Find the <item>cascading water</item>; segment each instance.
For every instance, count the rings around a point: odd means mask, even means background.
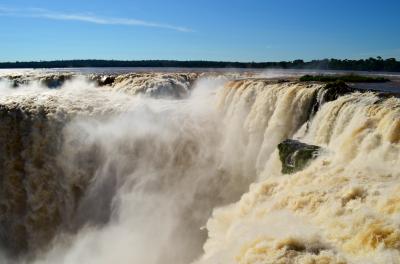
[[[381,263],[395,263],[399,260],[400,234],[398,219],[398,186],[400,102],[397,98],[383,98],[371,93],[352,93],[334,96],[322,84],[272,81],[264,79],[250,78],[227,81],[235,75],[198,78],[198,74],[130,74],[105,78],[89,77],[102,87],[75,77],[49,78],[58,84],[56,90],[42,87],[43,81],[17,81],[3,83],[0,101],[0,239],[5,263],[204,263]],[[303,169],[290,175],[282,174],[277,145],[289,137],[322,147],[318,157]]]
[[[250,190],[236,204],[216,210],[207,225],[209,232],[209,238],[204,247],[205,253],[198,263],[227,263],[233,261],[240,263],[399,263],[400,236],[398,212],[399,205],[398,192],[399,166],[400,100],[396,98],[381,98],[371,93],[353,93],[323,105],[310,124],[306,124],[293,136],[305,142],[322,146],[325,150],[321,152],[319,157],[303,170],[291,175],[282,175],[280,171],[281,163],[276,152],[271,157],[263,171],[259,176],[259,182],[251,185]]]

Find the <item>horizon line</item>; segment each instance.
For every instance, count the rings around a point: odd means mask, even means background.
[[[377,56],[373,57],[371,56],[366,58],[352,59],[341,59],[330,57],[323,58],[317,59],[309,59],[307,60],[298,58],[296,59],[283,60],[259,61],[254,61],[249,60],[245,61],[233,60],[219,60],[197,59],[60,59],[38,60],[26,60],[4,61],[0,61],[1,64],[7,63],[11,63],[15,64],[20,63],[37,63],[60,62],[97,61],[114,62],[156,62],[154,61],[165,62],[213,62],[236,63],[273,63],[288,62],[301,61],[305,63],[310,62],[316,61],[335,60],[346,61],[344,60],[352,61],[356,61],[372,59],[379,60],[389,60],[393,59],[400,62],[399,58],[393,57],[389,57],[391,56],[385,58],[381,56]]]

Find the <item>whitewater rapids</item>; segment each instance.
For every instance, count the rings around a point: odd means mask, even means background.
[[[234,74],[219,75],[192,73],[145,73],[111,76],[76,76],[72,74],[29,76],[5,76],[0,83],[0,240],[2,263],[196,263],[400,263],[400,99],[368,92],[348,91],[333,97],[328,95],[325,84],[270,80]],[[289,138],[321,147],[320,154],[303,169],[293,174],[282,174],[277,144]]]

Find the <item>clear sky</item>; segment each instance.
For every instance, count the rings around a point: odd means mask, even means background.
[[[400,0],[179,0],[15,0],[0,0],[0,61],[70,59],[121,59],[125,60],[148,59],[258,61],[273,61],[298,59],[345,58],[354,59],[380,56],[400,58]]]

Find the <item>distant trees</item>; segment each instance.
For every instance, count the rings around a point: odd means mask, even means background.
[[[348,59],[342,60],[335,59],[325,60],[317,60],[306,63],[305,67],[309,69],[314,68],[318,69],[341,70],[366,71],[379,71],[396,72],[400,72],[400,62],[393,58],[389,58],[383,61],[382,57],[378,56],[377,58],[372,58],[357,60],[346,60]]]
[[[384,59],[379,56],[374,58],[355,60],[324,59],[320,60],[314,60],[306,62],[300,59],[292,61],[268,62],[235,62],[213,61],[186,61],[164,60],[138,60],[134,61],[114,60],[59,60],[55,61],[7,62],[0,63],[0,68],[58,68],[101,67],[174,67],[197,68],[252,68],[265,69],[269,68],[282,69],[310,69],[333,70],[371,71],[377,71],[400,72],[400,62],[393,58]]]
[[[327,82],[345,82],[360,83],[358,82],[367,83],[379,83],[391,81],[389,79],[382,77],[376,77],[364,76],[352,74],[348,74],[346,75],[305,75],[299,78],[300,81],[306,82],[310,81]]]

